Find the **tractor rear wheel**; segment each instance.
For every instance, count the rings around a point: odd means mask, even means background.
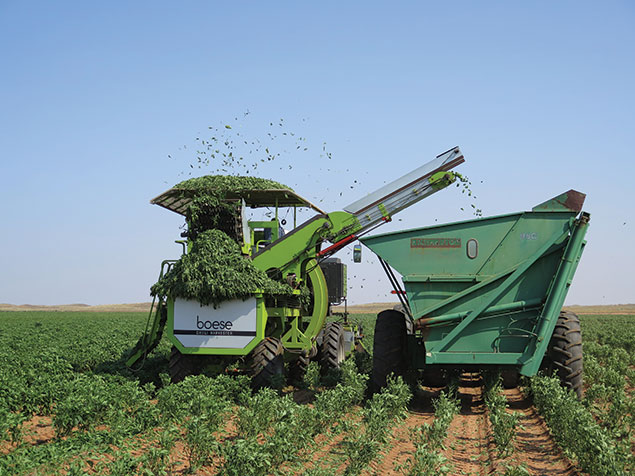
[[[340,323],[330,322],[324,328],[322,343],[320,348],[321,364],[323,372],[325,373],[332,369],[337,369],[346,358],[344,332],[342,325]]]
[[[176,383],[180,382],[190,375],[196,374],[199,370],[201,357],[196,355],[182,354],[174,345],[171,350],[169,361],[169,372],[172,383]]]
[[[546,356],[546,369],[548,373],[553,373],[554,369],[556,374],[560,379],[563,386],[573,390],[577,394],[578,398],[582,398],[583,370],[583,363],[582,340],[579,317],[574,313],[567,311],[562,311],[557,321],[553,334],[551,338]]]
[[[377,392],[382,388],[386,386],[387,377],[391,374],[400,375],[404,375],[406,368],[405,353],[407,330],[406,316],[401,312],[394,310],[384,310],[378,314],[375,328],[373,352],[373,365],[371,381],[371,388],[373,392]]]
[[[256,390],[276,384],[276,379],[281,378],[284,374],[284,363],[283,354],[284,350],[279,338],[269,337],[259,343],[253,350],[250,355],[250,374],[252,378],[252,387]]]

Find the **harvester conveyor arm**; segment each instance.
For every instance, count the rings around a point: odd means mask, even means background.
[[[326,215],[319,215],[315,217],[281,238],[253,256],[253,264],[264,270],[278,268],[285,272],[299,272],[300,261],[315,257],[324,257],[334,253],[356,239],[362,234],[392,219],[393,215],[455,182],[455,176],[450,170],[465,161],[459,148],[455,147],[437,156],[433,161],[429,162],[361,199],[345,207],[343,211],[332,212]],[[329,241],[334,244],[322,251],[317,251],[317,246],[324,241]]]
[[[464,158],[459,148],[455,147],[437,156],[434,160],[427,163],[375,191],[367,196],[344,207],[345,211],[353,215],[359,222],[362,231],[384,221],[388,221],[391,216],[442,189],[454,182],[454,175],[447,172],[464,162]]]

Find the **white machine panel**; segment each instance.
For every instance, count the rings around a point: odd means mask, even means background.
[[[250,298],[246,300],[236,300],[223,302],[216,309],[212,306],[201,306],[199,302],[181,299],[174,299],[174,336],[183,346],[193,348],[233,348],[240,349],[245,347],[255,338],[257,326],[256,298]]]

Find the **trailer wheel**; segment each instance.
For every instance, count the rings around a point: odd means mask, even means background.
[[[323,372],[325,373],[332,369],[337,369],[344,360],[346,356],[345,351],[345,346],[344,333],[341,323],[329,322],[324,328],[322,343],[320,349],[320,359]]]
[[[176,383],[180,382],[190,375],[196,374],[198,370],[200,362],[200,356],[187,354],[182,354],[174,345],[171,350],[169,361],[169,372],[172,383]]]
[[[577,394],[578,398],[582,398],[583,370],[583,362],[582,341],[580,323],[578,316],[574,313],[567,311],[561,311],[550,341],[548,351],[546,357],[546,368],[549,374],[556,370],[556,375],[560,378],[562,385],[573,390]]]
[[[520,380],[520,375],[518,371],[514,369],[504,369],[506,370],[501,370],[500,375],[502,384],[504,389],[509,389],[517,387]]]
[[[448,384],[448,375],[446,370],[435,366],[428,365],[424,367],[422,374],[422,378],[424,385],[435,388],[444,387]]]
[[[406,330],[407,334],[414,334],[414,322],[410,318],[407,313],[403,304],[398,304],[393,307],[393,310],[397,311],[403,314],[404,316],[405,321],[406,325]]]
[[[378,392],[381,388],[385,387],[387,378],[390,374],[401,375],[405,373],[406,364],[404,354],[407,332],[406,319],[403,313],[395,310],[384,310],[378,314],[375,329],[373,349],[373,365],[371,381],[371,388],[373,392]]]
[[[252,378],[252,386],[255,390],[270,386],[275,382],[276,377],[283,376],[284,370],[283,347],[279,339],[270,337],[260,342],[253,350],[250,355],[251,359],[250,368],[250,374]]]

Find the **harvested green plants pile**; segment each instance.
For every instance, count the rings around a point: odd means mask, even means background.
[[[192,199],[189,204],[186,216],[188,221],[188,233],[191,238],[195,238],[200,232],[213,228],[219,228],[219,221],[225,219],[229,216],[239,216],[239,210],[235,203],[227,200],[241,198],[250,191],[280,189],[293,190],[287,186],[272,180],[253,177],[217,175],[210,175],[191,179],[179,183],[172,188],[181,192],[184,196]]]
[[[291,188],[273,180],[254,177],[221,175],[208,175],[183,181],[174,186],[175,189],[192,191],[221,199],[226,197],[228,193],[238,193],[250,190],[262,190],[283,189],[292,190]]]
[[[151,289],[152,294],[160,296],[167,295],[198,301],[203,305],[217,305],[225,300],[245,299],[258,290],[266,294],[275,295],[291,294],[292,290],[288,285],[274,281],[267,277],[266,273],[253,266],[250,261],[242,256],[238,244],[221,231],[217,230],[209,230],[201,233],[193,243],[191,251],[180,259]]]
[[[257,291],[270,295],[287,295],[293,293],[290,286],[272,280],[261,270],[252,265],[249,259],[242,256],[240,246],[228,234],[216,228],[219,224],[214,220],[217,216],[239,214],[239,208],[224,199],[238,197],[250,190],[290,189],[275,181],[251,177],[227,176],[204,176],[179,183],[173,188],[182,191],[184,195],[192,199],[187,211],[190,239],[195,231],[191,250],[179,260],[175,264],[151,289],[152,296],[170,296],[199,301],[202,305],[218,305],[224,301],[236,299],[245,299]]]

